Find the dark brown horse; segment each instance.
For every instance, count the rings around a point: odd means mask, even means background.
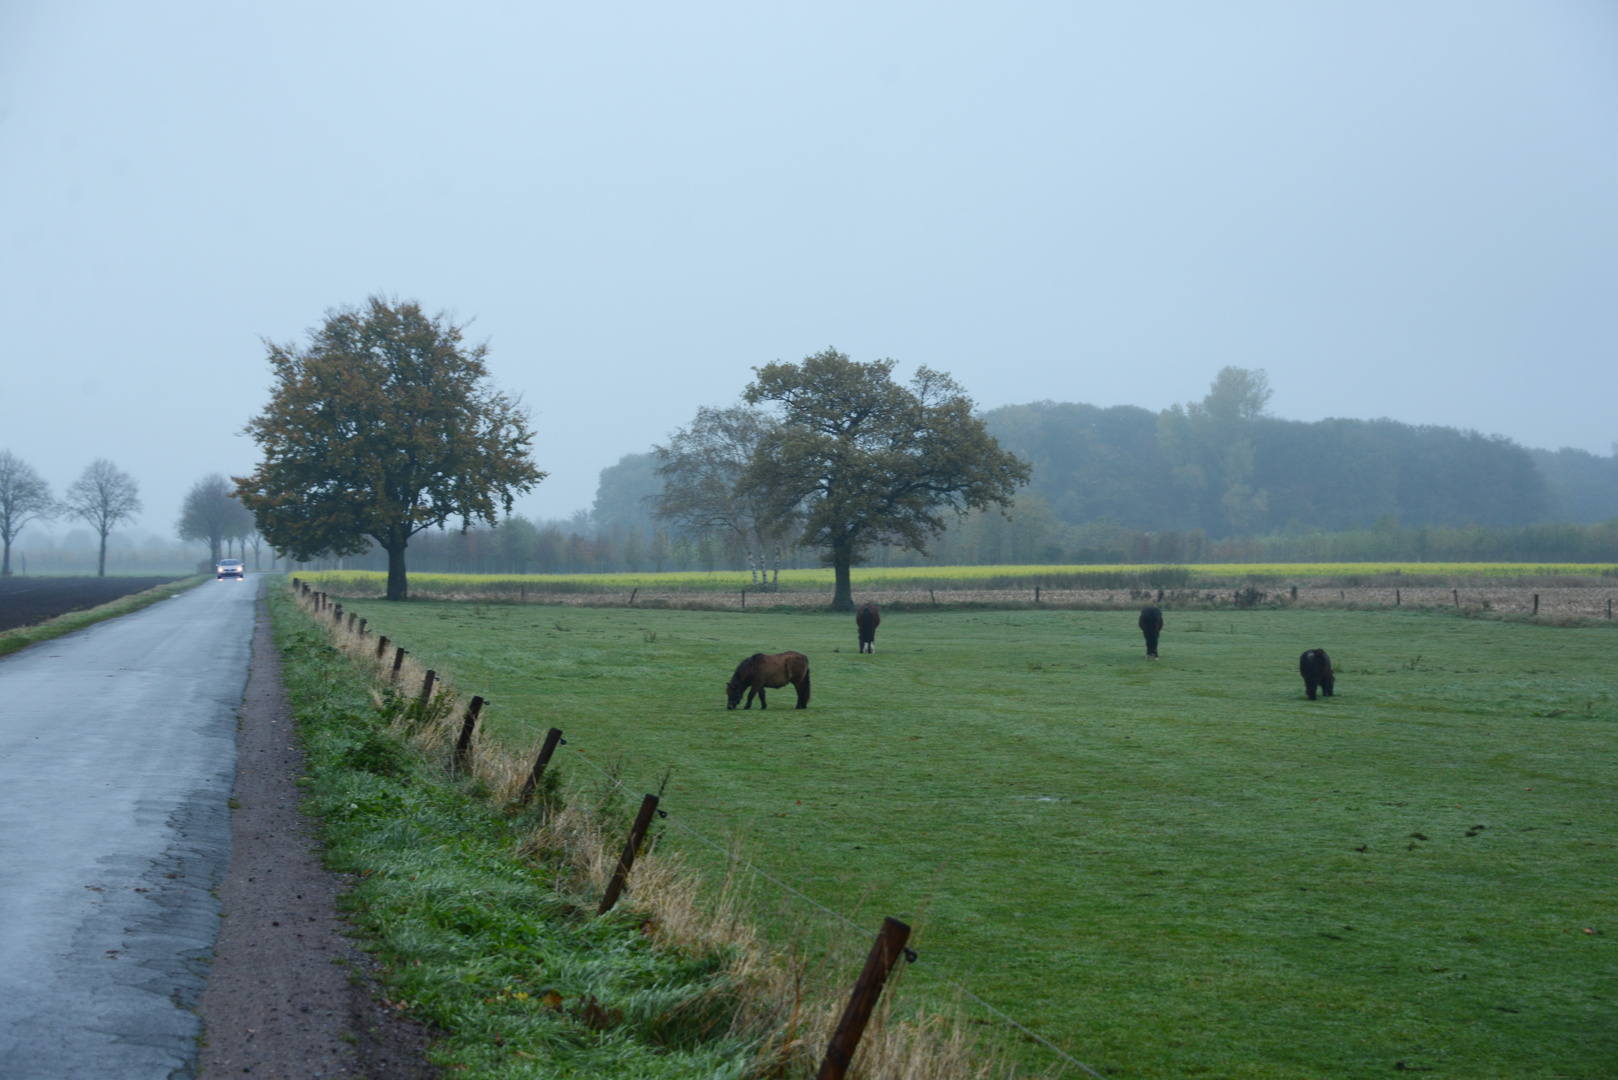
[[[1141,610],[1138,625],[1145,637],[1148,659],[1158,659],[1157,647],[1164,621],[1161,610],[1154,605],[1149,605]]]
[[[874,653],[874,637],[881,620],[880,611],[874,603],[866,603],[861,605],[856,614],[856,620],[858,631],[859,653]]]
[[[1309,700],[1316,700],[1317,687],[1326,696],[1333,696],[1334,686],[1334,672],[1330,659],[1325,651],[1317,648],[1305,651],[1300,657],[1299,668],[1306,685],[1306,693]]]
[[[765,693],[766,688],[779,688],[791,683],[798,693],[797,709],[806,709],[810,696],[809,660],[803,654],[791,651],[772,655],[756,653],[741,662],[726,687],[728,709],[734,710],[741,701],[745,690],[747,698],[744,708],[750,709],[755,693],[763,710],[767,708]]]

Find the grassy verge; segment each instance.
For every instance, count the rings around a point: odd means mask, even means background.
[[[465,1077],[809,1077],[831,1026],[837,995],[818,990],[813,960],[766,949],[736,907],[734,888],[707,889],[680,861],[654,848],[637,862],[627,900],[604,919],[593,914],[631,811],[616,784],[583,780],[553,766],[541,797],[528,809],[516,798],[525,759],[480,746],[469,768],[450,769],[450,742],[461,721],[454,688],[441,689],[424,710],[417,698],[422,670],[408,662],[396,685],[371,661],[371,643],[315,620],[284,592],[272,588],[270,604],[289,697],[308,756],[309,809],[321,819],[327,864],[355,877],[344,907],[379,960],[391,1000],[445,1033],[430,1052],[435,1063]],[[916,1010],[896,1020],[891,1009],[880,1017],[854,1076],[985,1076],[968,1058],[968,1039]]]
[[[489,737],[527,747],[552,723],[640,790],[667,784],[666,807],[711,836],[744,835],[757,860],[824,904],[868,919],[928,911],[914,987],[922,993],[929,962],[1112,1077],[1338,1078],[1423,1070],[1438,1078],[1618,1076],[1618,913],[1611,886],[1618,877],[1618,741],[1611,631],[1453,618],[1434,611],[1270,610],[1169,613],[1159,662],[1147,663],[1132,612],[925,612],[884,620],[874,656],[856,654],[852,620],[840,615],[647,611],[359,601],[349,605],[428,664],[490,696]],[[725,712],[721,685],[743,655],[792,648],[810,655],[815,689],[808,712],[790,710],[790,692],[772,692],[769,712]],[[1339,668],[1336,697],[1306,702],[1296,657],[1310,646],[1326,647]],[[786,934],[805,912],[786,907],[765,932]],[[713,875],[724,868],[694,845],[685,854]],[[1051,1059],[1027,1045],[1021,1063],[1044,1069]]]
[[[10,654],[37,643],[54,639],[102,621],[132,613],[174,596],[211,579],[206,576],[198,576],[158,586],[82,611],[71,612],[31,626],[19,627],[0,633],[0,656]]]

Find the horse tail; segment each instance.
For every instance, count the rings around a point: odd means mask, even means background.
[[[801,681],[797,686],[798,694],[798,708],[806,708],[810,700],[811,686],[809,670],[806,665]]]

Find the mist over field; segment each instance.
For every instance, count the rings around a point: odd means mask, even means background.
[[[953,374],[991,418],[1047,401],[1152,413],[1199,398],[1226,365],[1269,372],[1272,417],[1301,425],[1336,418],[1472,430],[1529,448],[1549,493],[1517,517],[1599,518],[1611,465],[1618,362],[1618,12],[1601,4],[1151,7],[1042,5],[999,12],[949,5],[577,9],[291,4],[252,10],[185,3],[156,10],[22,0],[0,9],[0,304],[9,328],[0,387],[0,445],[30,461],[59,493],[93,458],[108,457],[140,482],[144,509],[124,533],[170,535],[186,490],[202,474],[244,475],[256,462],[241,429],[268,394],[265,342],[295,343],[330,310],[381,293],[451,312],[489,345],[493,379],[533,408],[536,464],[551,475],[516,508],[533,521],[563,521],[596,502],[602,471],[662,440],[703,406],[731,404],[756,366],[835,346],[862,362],[892,356],[906,378],[922,364]],[[1252,528],[1323,527],[1361,512],[1301,503],[1275,483]],[[1063,522],[1077,513],[1057,471],[1037,464],[1034,490]],[[73,525],[57,520],[36,534],[67,545]]]

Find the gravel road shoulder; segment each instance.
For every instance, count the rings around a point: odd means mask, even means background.
[[[314,825],[299,810],[303,756],[294,738],[293,721],[282,690],[281,670],[262,596],[258,603],[251,672],[240,716],[230,864],[219,892],[224,914],[208,984],[196,1006],[206,1028],[199,1070],[200,1077],[365,1078],[372,1080],[413,1080],[437,1075],[423,1056],[431,1034],[380,1003],[368,976],[373,962],[344,933],[334,905],[346,886],[345,877],[325,871],[318,858]]]

